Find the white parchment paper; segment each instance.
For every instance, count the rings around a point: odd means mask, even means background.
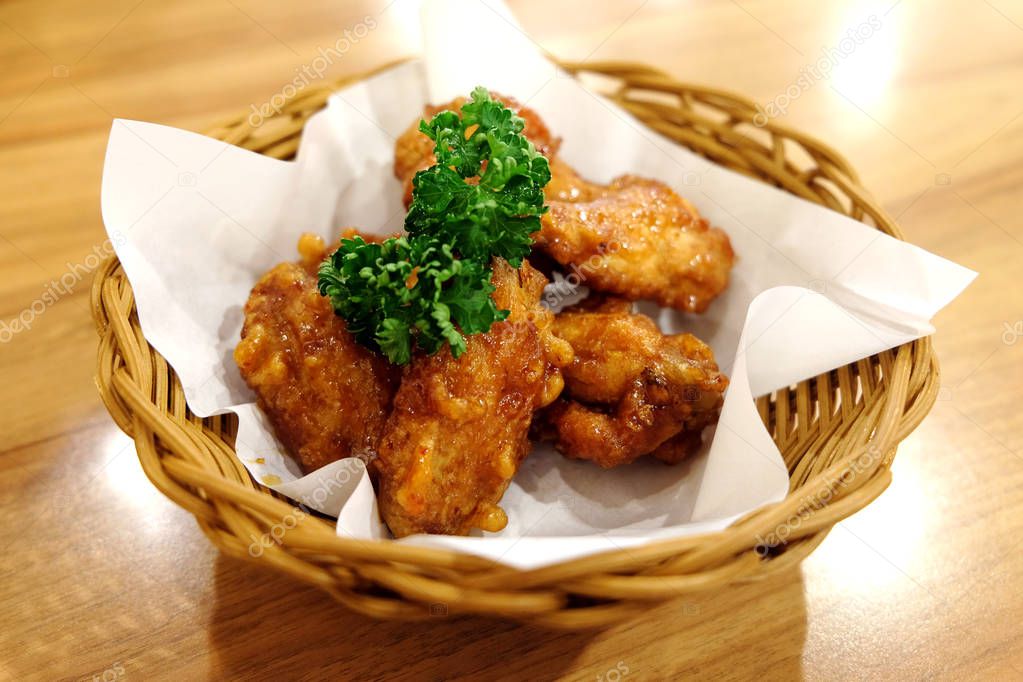
[[[720,421],[699,456],[675,467],[644,461],[609,471],[561,457],[545,446],[535,448],[503,498],[510,522],[503,532],[472,537],[415,536],[399,542],[454,548],[525,569],[668,537],[721,529],[738,516],[785,496],[789,481],[781,457],[754,408],[754,397],[933,332],[929,320],[975,277],[973,272],[828,210],[709,163],[646,128],[622,110],[547,62],[501,3],[462,0],[425,2],[422,17],[425,56],[334,94],[325,110],[310,119],[295,162],[280,162],[192,133],[143,122],[115,120],[109,140],[102,188],[102,216],[133,287],[144,335],[178,372],[192,411],[202,416],[231,411],[239,415],[238,455],[255,477],[297,501],[338,518],[338,534],[360,538],[389,537],[378,517],[372,486],[360,461],[345,458],[305,477],[279,445],[232,360],[248,292],[261,274],[280,261],[296,259],[295,241],[301,232],[316,232],[331,240],[344,225],[389,235],[402,224],[401,188],[392,173],[394,138],[421,114],[424,103],[446,101],[481,84],[533,106],[563,140],[561,156],[592,180],[605,181],[624,173],[646,174],[670,184],[731,237],[738,259],[728,291],[701,317],[641,304],[667,331],[691,331],[710,343],[732,380]]]

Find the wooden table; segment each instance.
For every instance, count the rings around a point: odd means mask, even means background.
[[[91,382],[96,342],[88,307],[89,264],[104,241],[98,199],[104,148],[112,116],[143,119],[201,131],[211,120],[265,100],[347,28],[371,16],[376,27],[328,70],[328,78],[354,73],[416,51],[406,3],[244,0],[124,1],[19,0],[0,6],[0,320],[28,319],[30,329],[0,334],[2,558],[0,677],[13,679],[382,678],[671,679],[708,676],[833,679],[1018,678],[1023,675],[1023,551],[1023,414],[1018,406],[1023,380],[1023,192],[1023,6],[1010,0],[854,3],[801,1],[685,2],[558,3],[525,0],[511,3],[526,28],[551,53],[570,59],[628,59],[658,65],[682,78],[743,92],[764,103],[774,101],[814,62],[865,21],[874,31],[788,104],[782,120],[832,142],[849,157],[913,242],[983,273],[976,283],[936,320],[944,389],[932,414],[899,450],[892,487],[870,507],[837,527],[801,569],[761,583],[660,606],[646,616],[603,632],[560,634],[481,619],[438,619],[417,626],[374,622],[347,612],[313,589],[217,555],[188,515],[149,486],[126,439],[107,418]],[[54,297],[52,282],[71,272],[70,285]]]

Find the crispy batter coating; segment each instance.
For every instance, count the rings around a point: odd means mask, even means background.
[[[550,159],[551,180],[545,188],[545,196],[548,202],[554,201],[569,202],[580,202],[591,201],[599,196],[603,188],[599,185],[591,183],[580,176],[575,169],[559,158]]]
[[[278,437],[306,474],[345,456],[369,457],[374,452],[385,423],[398,382],[398,372],[385,358],[359,345],[347,331],[343,320],[336,316],[328,300],[318,293],[315,271],[324,256],[323,240],[305,234],[300,242],[300,263],[280,263],[264,275],[256,284],[245,307],[245,322],[234,356],[243,377],[256,394],[260,406],[269,419]]]
[[[551,162],[552,179],[545,189],[549,209],[534,240],[535,248],[561,265],[585,276],[585,284],[593,290],[622,296],[631,300],[650,299],[663,306],[689,312],[702,312],[727,286],[734,255],[728,236],[702,219],[695,207],[662,182],[626,174],[605,185],[589,182],[556,156],[560,144],[536,112],[508,98],[493,94],[526,120],[524,133]],[[418,130],[418,120],[397,139],[394,174],[405,183],[405,203],[410,204],[414,173],[433,164],[432,142]],[[444,106],[426,108],[425,119],[444,109],[456,110],[465,100],[458,99]]]
[[[663,306],[690,312],[702,312],[727,286],[734,256],[727,234],[703,220],[691,204],[661,182],[631,175],[620,176],[606,186],[587,183],[561,162],[554,166],[558,173],[547,190],[548,196],[569,196],[569,200],[549,198],[549,211],[543,216],[541,229],[534,237],[535,247],[563,266],[570,266],[585,277],[585,285],[595,290],[619,295],[631,300],[650,299]]]
[[[576,355],[572,364],[563,370],[566,387],[562,397],[543,414],[557,449],[570,458],[590,460],[607,469],[648,454],[670,463],[679,462],[699,446],[701,429],[717,420],[728,379],[719,372],[710,348],[690,334],[663,335],[649,317],[631,312],[631,304],[623,299],[588,300],[555,316],[554,332],[572,346]]]
[[[298,264],[310,274],[316,276],[320,265],[324,260],[328,252],[337,248],[336,244],[328,250],[322,237],[311,233],[303,233],[298,240],[297,248],[299,256]],[[358,233],[353,229],[344,231],[341,237],[351,237]]]
[[[496,287],[493,297],[499,308],[511,310],[509,319],[495,324],[488,333],[468,336],[466,353],[454,360],[447,347],[432,356],[416,355],[405,371],[373,465],[378,485],[378,500],[383,518],[396,538],[417,533],[467,534],[473,527],[495,532],[504,528],[508,519],[498,503],[531,446],[526,434],[535,411],[555,400],[564,385],[559,368],[571,362],[571,348],[551,333],[552,313],[538,304],[546,279],[525,261],[518,271],[499,258],[494,260],[493,282]]]

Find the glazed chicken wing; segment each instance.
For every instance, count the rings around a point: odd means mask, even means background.
[[[570,200],[548,198],[549,211],[542,217],[542,229],[534,235],[534,246],[564,267],[572,269],[593,290],[615,294],[631,300],[649,299],[661,305],[689,312],[703,312],[712,300],[726,288],[734,256],[727,234],[704,221],[692,205],[662,182],[625,174],[605,186],[588,183],[573,173],[566,177],[566,165],[559,162],[553,167],[560,172],[548,187],[547,195],[576,197]]]
[[[571,362],[571,348],[551,333],[552,314],[538,304],[546,279],[526,262],[517,271],[501,259],[494,259],[493,297],[499,308],[511,310],[508,320],[494,324],[489,332],[467,337],[467,350],[455,360],[446,347],[435,355],[416,355],[405,372],[379,446],[379,456],[373,463],[378,485],[378,500],[383,518],[396,537],[418,533],[467,534],[473,527],[495,532],[504,528],[508,519],[498,503],[530,447],[527,434],[534,412],[556,399],[563,385],[559,368]]]
[[[699,446],[701,429],[716,420],[728,379],[719,373],[710,348],[690,334],[663,335],[649,317],[631,312],[631,304],[624,299],[614,298],[584,302],[557,315],[553,331],[572,346],[576,358],[564,371],[565,389],[561,398],[543,415],[557,449],[570,458],[590,460],[608,469],[649,454],[669,463],[680,461]]]
[[[245,307],[245,318],[241,339],[233,355],[244,379],[257,395],[258,402],[282,443],[307,473],[346,456],[370,457],[375,450],[398,383],[398,373],[383,357],[359,345],[346,330],[344,321],[335,314],[328,299],[319,294],[315,270],[325,254],[322,239],[304,235],[299,245],[300,263],[281,263],[269,271],[256,284]]]
[[[535,247],[561,266],[575,271],[589,288],[634,300],[649,299],[663,306],[690,312],[701,312],[726,288],[734,256],[727,234],[709,225],[691,204],[662,182],[626,174],[605,185],[589,182],[556,156],[559,143],[535,111],[495,94],[526,121],[524,133],[550,161],[552,178],[545,190],[549,211],[543,216],[541,230],[533,235]],[[397,139],[394,174],[405,183],[406,206],[411,200],[412,183],[415,173],[434,164],[433,142],[418,130],[418,120]],[[424,119],[444,109],[457,111],[465,100],[456,100],[444,106],[426,108]]]

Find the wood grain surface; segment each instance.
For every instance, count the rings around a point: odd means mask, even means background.
[[[417,51],[409,3],[245,0],[124,1],[14,0],[0,4],[0,382],[0,517],[4,527],[0,560],[0,679],[573,679],[1018,679],[1023,677],[1023,415],[1018,406],[1023,382],[1023,89],[1023,4],[1009,0],[889,0],[877,3],[745,0],[737,1],[511,2],[518,17],[542,47],[566,59],[627,59],[656,65],[683,79],[742,92],[775,109],[782,121],[831,142],[854,162],[866,184],[901,223],[911,241],[981,272],[975,284],[936,320],[943,389],[935,411],[898,451],[892,487],[870,507],[837,527],[801,569],[758,583],[658,606],[634,620],[601,632],[557,633],[490,620],[441,618],[415,625],[374,622],[350,613],[311,588],[217,555],[188,514],[157,494],[142,474],[129,439],[117,431],[99,403],[91,380],[96,344],[88,307],[89,268],[104,247],[98,198],[104,149],[112,117],[136,118],[200,131],[217,118],[267,100],[347,29],[370,18],[375,27],[328,69],[326,79],[364,70]],[[823,58],[833,66],[819,79],[809,70]]]

